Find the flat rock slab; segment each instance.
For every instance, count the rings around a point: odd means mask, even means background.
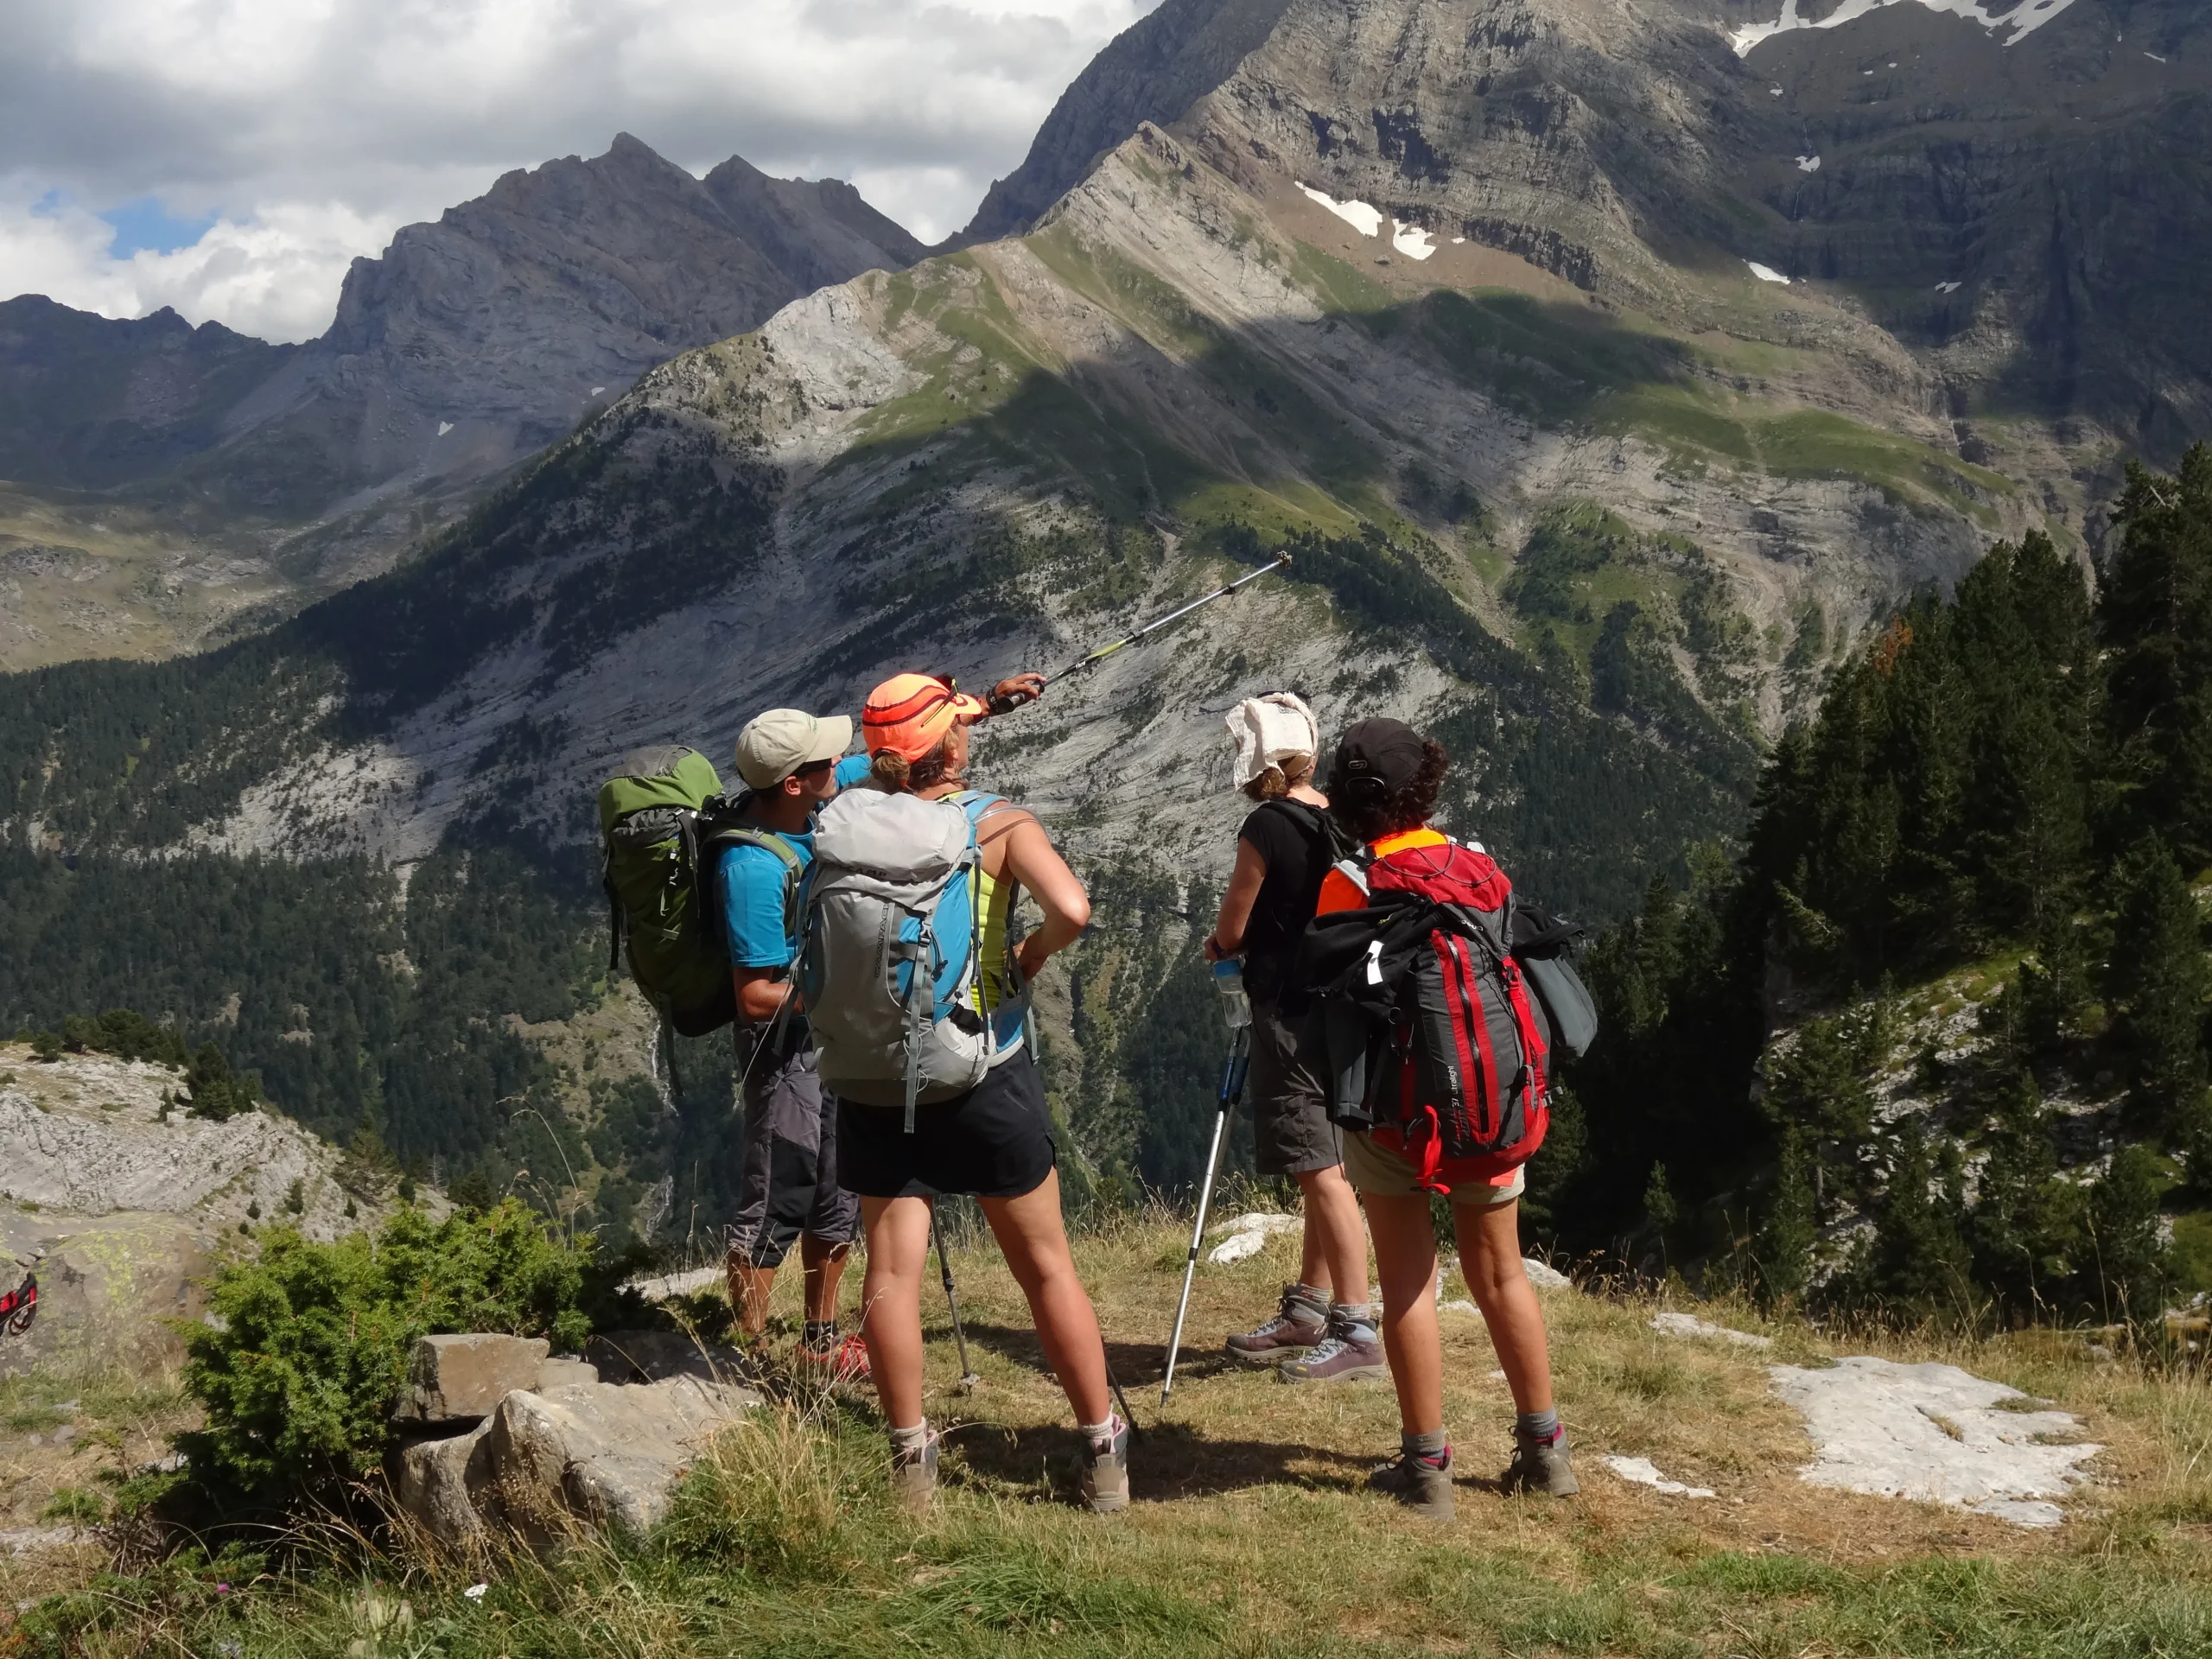
[[[1735,1345],[1762,1350],[1773,1348],[1771,1338],[1731,1329],[1686,1313],[1667,1311],[1655,1313],[1647,1323],[1651,1329],[1678,1338],[1718,1340]]]
[[[410,1354],[408,1378],[393,1420],[402,1425],[474,1424],[488,1417],[507,1393],[538,1388],[550,1347],[547,1340],[487,1333],[426,1336],[417,1340]]]
[[[2104,1449],[2099,1445],[2074,1440],[2082,1425],[2063,1411],[2000,1409],[2001,1404],[2029,1397],[1952,1366],[1934,1363],[1909,1365],[1871,1357],[1853,1357],[1823,1370],[1772,1365],[1769,1373],[1783,1399],[1803,1414],[1817,1455],[1798,1472],[1808,1484],[1855,1492],[1930,1501],[1961,1507],[2025,1527],[2057,1527],[2065,1517],[2056,1502],[2088,1478],[2078,1466]]]
[[[1709,1499],[1717,1496],[1712,1489],[1694,1486],[1664,1477],[1649,1459],[1609,1454],[1602,1460],[1611,1472],[1622,1480],[1648,1487],[1663,1495],[1681,1497],[1696,1499]]]

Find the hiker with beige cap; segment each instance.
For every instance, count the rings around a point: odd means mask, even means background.
[[[726,1269],[740,1330],[751,1341],[762,1337],[775,1274],[797,1239],[805,1280],[805,1320],[798,1355],[800,1363],[835,1383],[861,1380],[868,1375],[867,1352],[857,1333],[839,1340],[837,1304],[843,1265],[861,1229],[857,1200],[837,1182],[836,1098],[821,1087],[807,1019],[790,976],[798,951],[798,886],[813,855],[814,814],[844,784],[866,772],[866,757],[838,766],[854,735],[852,720],[780,708],[765,712],[747,724],[737,739],[735,764],[747,791],[739,815],[746,826],[720,855],[717,887],[735,990],[744,1079],[745,1137],[738,1211],[728,1230]]]

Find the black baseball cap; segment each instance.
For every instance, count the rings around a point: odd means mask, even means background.
[[[1414,779],[1425,759],[1427,744],[1421,735],[1402,721],[1382,716],[1356,722],[1341,734],[1333,756],[1330,790],[1352,791],[1362,783],[1370,787],[1355,792],[1369,793],[1377,783],[1382,794],[1395,793]]]

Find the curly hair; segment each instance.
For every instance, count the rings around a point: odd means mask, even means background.
[[[1363,843],[1370,843],[1385,836],[1423,826],[1433,812],[1449,764],[1447,751],[1433,739],[1423,739],[1423,760],[1413,778],[1396,790],[1384,792],[1355,785],[1342,788],[1332,779],[1328,812],[1347,832]]]

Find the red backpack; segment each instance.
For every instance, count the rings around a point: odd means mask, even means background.
[[[1550,1033],[1545,1011],[1511,950],[1513,901],[1510,880],[1481,849],[1450,842],[1402,849],[1357,868],[1338,867],[1367,888],[1367,907],[1316,917],[1302,948],[1300,975],[1319,1004],[1335,1084],[1332,1119],[1407,1155],[1428,1191],[1505,1175],[1538,1150],[1548,1128]]]

